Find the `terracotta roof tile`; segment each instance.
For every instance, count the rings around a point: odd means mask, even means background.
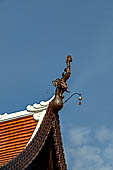
[[[35,129],[38,122],[34,120],[33,115],[29,115],[31,116],[28,116],[3,122],[0,123],[0,166],[1,166],[8,162],[15,157],[22,151],[23,151],[30,139]]]
[[[45,143],[47,140],[50,133],[54,136],[52,136],[54,143],[53,143],[56,156],[56,160],[58,167],[59,170],[66,170],[65,158],[64,157],[62,142],[60,131],[60,127],[58,115],[57,113],[53,113],[50,101],[54,99],[52,98],[47,102],[41,102],[40,104],[36,104],[32,106],[29,105],[25,111],[17,112],[10,115],[8,114],[0,115],[0,169],[3,170],[11,170],[24,169],[28,170],[26,168],[32,165],[33,159],[34,161],[38,155],[40,161],[40,155],[41,151],[44,147]],[[43,161],[42,164],[43,166]],[[40,168],[40,163],[39,166]]]

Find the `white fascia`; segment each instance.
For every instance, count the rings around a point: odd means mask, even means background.
[[[27,110],[17,112],[8,114],[9,113],[5,113],[1,115],[0,116],[0,122],[3,122],[19,118],[24,117],[31,115],[33,115],[33,116],[35,120],[39,120],[41,113],[43,116],[43,113],[45,113],[47,109],[49,104],[54,98],[54,95],[51,99],[45,102],[46,101],[42,101],[38,104],[36,103],[32,105],[34,106],[29,105],[27,106]]]

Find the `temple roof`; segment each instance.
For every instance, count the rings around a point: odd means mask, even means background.
[[[59,167],[66,169],[65,161],[63,152],[62,141],[60,131],[60,127],[59,123],[58,114],[57,116],[53,113],[51,109],[50,102],[53,100],[54,96],[51,99],[45,102],[43,101],[38,104],[28,105],[26,109],[26,110],[14,113],[8,114],[6,113],[2,115],[0,115],[0,165],[1,169],[6,169],[10,170],[19,169],[24,169],[28,167],[41,151],[51,131],[52,137],[53,138],[57,162]]]
[[[66,63],[67,67],[62,74],[62,78],[57,78],[56,80],[52,81],[54,86],[56,87],[55,94],[49,101],[45,102],[40,102],[40,104],[34,104],[33,106],[29,105],[27,106],[27,110],[15,113],[9,114],[5,114],[0,116],[0,128],[1,126],[0,133],[0,162],[1,170],[38,170],[36,169],[43,170],[66,170],[66,165],[65,161],[62,141],[60,128],[59,117],[58,112],[62,109],[64,102],[61,100],[64,98],[63,94],[65,91],[68,92],[68,87],[66,82],[69,78],[71,73],[70,66],[70,62],[73,62],[70,55],[66,57]]]

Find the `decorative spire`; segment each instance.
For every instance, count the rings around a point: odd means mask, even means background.
[[[58,112],[63,106],[63,104],[67,102],[72,96],[76,95],[80,96],[78,98],[79,102],[78,105],[81,105],[81,102],[82,98],[80,93],[73,93],[68,99],[63,102],[62,99],[64,98],[63,94],[65,91],[68,92],[70,92],[66,89],[68,89],[67,83],[66,82],[69,78],[71,74],[71,72],[70,63],[72,62],[72,58],[69,54],[66,58],[66,62],[67,68],[65,68],[63,74],[62,72],[62,77],[60,78],[55,79],[57,80],[52,81],[53,84],[56,88],[55,94],[55,98],[52,100],[51,105],[52,108],[54,112]]]
[[[62,74],[62,78],[60,79],[58,78],[54,81],[52,81],[54,86],[56,87],[56,91],[55,94],[59,94],[57,95],[62,96],[63,99],[62,93],[63,94],[66,90],[66,92],[70,92],[66,89],[68,88],[67,85],[66,81],[69,79],[71,73],[70,66],[70,62],[72,62],[72,57],[71,56],[67,56],[66,59],[67,68],[65,68],[63,73]]]
[[[51,103],[52,105],[52,109],[53,107],[54,112],[58,112],[63,106],[63,102],[62,99],[64,98],[63,93],[66,92],[64,91],[69,92],[68,89],[67,91],[68,87],[66,82],[69,78],[71,73],[70,64],[72,61],[72,57],[70,55],[66,57],[66,62],[67,68],[65,68],[63,74],[62,72],[62,77],[60,78],[58,78],[54,81],[52,81],[53,85],[56,87],[55,96],[55,97]]]

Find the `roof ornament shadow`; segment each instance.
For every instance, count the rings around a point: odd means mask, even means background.
[[[78,97],[79,101],[79,106],[81,103],[82,98],[81,93],[73,93],[68,99],[63,102],[63,97],[64,99],[63,93],[65,92],[70,93],[70,91],[68,91],[68,87],[66,82],[69,78],[71,74],[71,68],[70,63],[72,62],[72,58],[69,54],[66,58],[66,62],[67,68],[65,68],[63,74],[62,72],[62,77],[60,78],[55,79],[57,80],[52,81],[53,85],[56,87],[55,96],[51,103],[52,108],[54,112],[57,112],[62,109],[63,105],[73,96],[76,95],[80,96]]]

